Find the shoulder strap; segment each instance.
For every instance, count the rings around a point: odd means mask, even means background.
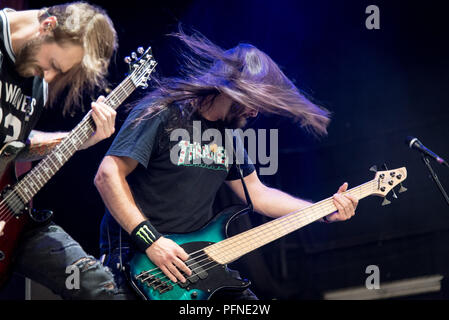
[[[245,181],[244,180],[243,171],[240,166],[240,165],[237,160],[236,151],[234,147],[234,137],[232,134],[231,138],[232,144],[232,156],[233,162],[235,165],[239,174],[242,184],[245,195],[246,200],[248,205],[248,208],[252,213],[254,209]],[[230,135],[229,134],[227,130],[225,130],[226,134]]]

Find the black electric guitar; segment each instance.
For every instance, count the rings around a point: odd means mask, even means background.
[[[23,143],[15,142],[8,143],[0,152],[0,167],[3,171],[0,180],[0,190],[2,190],[0,198],[0,221],[5,221],[4,235],[0,237],[0,285],[6,280],[17,242],[22,231],[30,219],[35,219],[27,206],[33,197],[56,173],[92,135],[95,131],[95,125],[90,110],[79,124],[65,137],[61,143],[54,148],[52,152],[43,159],[17,183],[12,160],[19,151],[24,147]],[[134,52],[132,59],[127,57],[126,61],[130,66],[130,73],[106,98],[104,103],[115,109],[119,107],[130,94],[138,87],[146,88],[150,76],[157,64],[152,55],[150,47],[146,50],[139,48],[140,59]]]
[[[301,210],[276,219],[234,236],[227,238],[227,229],[230,222],[239,215],[247,211],[240,206],[230,208],[219,214],[203,228],[196,232],[185,234],[173,234],[165,236],[174,241],[184,249],[189,255],[186,265],[192,270],[192,274],[186,283],[174,283],[167,278],[161,270],[149,260],[145,254],[139,253],[132,258],[128,267],[131,284],[134,288],[144,299],[153,300],[203,300],[208,299],[216,292],[225,288],[229,289],[242,290],[248,287],[249,283],[245,281],[234,279],[227,270],[226,265],[236,260],[242,256],[260,247],[284,236],[336,211],[332,198],[328,198]],[[397,185],[402,183],[407,177],[407,172],[405,167],[394,170],[377,172],[374,179],[366,183],[345,192],[359,199],[372,195],[385,197]],[[401,185],[400,193],[407,190]]]

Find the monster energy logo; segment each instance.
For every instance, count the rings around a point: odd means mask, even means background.
[[[148,227],[147,225],[142,225],[136,233],[137,237],[138,236],[144,241],[148,244],[150,244],[154,242],[155,236]]]

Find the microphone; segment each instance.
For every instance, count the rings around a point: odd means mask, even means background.
[[[442,158],[437,155],[427,148],[415,137],[414,137],[408,136],[410,137],[407,137],[405,142],[408,147],[412,149],[416,149],[417,150],[441,164],[446,166],[449,167],[449,164]]]

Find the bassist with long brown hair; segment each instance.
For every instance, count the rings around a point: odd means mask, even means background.
[[[188,49],[184,54],[187,62],[183,67],[183,75],[178,78],[161,79],[157,87],[132,110],[102,162],[95,179],[95,183],[108,209],[101,226],[101,250],[106,256],[106,264],[115,272],[117,284],[128,290],[130,299],[137,296],[129,289],[123,269],[136,252],[143,253],[156,266],[154,276],[143,270],[133,281],[141,280],[143,290],[151,290],[152,298],[140,291],[145,298],[164,299],[176,299],[175,295],[169,296],[175,285],[186,288],[186,299],[200,298],[201,292],[211,295],[220,285],[200,285],[212,277],[212,269],[198,267],[191,254],[165,234],[187,234],[201,229],[212,217],[212,203],[219,188],[224,182],[245,202],[250,195],[254,211],[272,218],[277,218],[310,205],[308,201],[293,197],[281,191],[262,185],[250,161],[241,161],[240,168],[248,193],[246,194],[237,166],[231,162],[232,150],[225,145],[226,129],[242,128],[248,118],[256,116],[258,112],[278,114],[291,117],[316,134],[324,136],[329,120],[329,112],[313,103],[303,95],[283,73],[270,57],[252,45],[241,44],[232,49],[225,51],[199,35],[188,36],[182,32],[176,35]],[[326,222],[347,220],[354,215],[359,200],[350,195],[342,194],[349,186],[345,183],[338,190],[333,199],[337,211],[325,217]],[[221,142],[199,141],[190,140],[197,128],[213,129],[222,134]],[[221,291],[221,297],[237,299],[257,299],[249,289],[238,291]],[[178,129],[187,136],[178,135],[171,135]],[[206,261],[211,255],[200,254]]]

